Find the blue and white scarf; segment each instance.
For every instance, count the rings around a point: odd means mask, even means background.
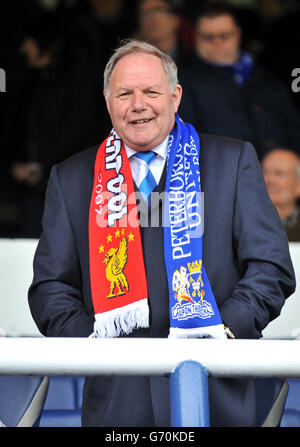
[[[234,79],[237,84],[241,86],[242,86],[247,83],[247,82],[251,75],[253,69],[253,65],[254,65],[252,56],[248,53],[244,52],[245,53],[242,53],[238,62],[229,66],[233,71],[234,75]]]
[[[176,114],[176,122],[174,128],[169,137],[166,186],[166,197],[164,213],[164,251],[169,289],[170,337],[183,338],[200,337],[226,338],[221,318],[203,263],[203,228],[204,228],[199,164],[200,146],[199,136],[192,125],[185,123]]]

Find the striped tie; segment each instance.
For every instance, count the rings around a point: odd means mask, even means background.
[[[143,165],[144,165],[146,170],[145,175],[145,176],[141,182],[139,188],[140,192],[141,192],[146,195],[145,196],[145,200],[147,201],[149,197],[149,196],[153,190],[157,185],[157,184],[153,175],[149,167],[150,164],[157,154],[151,151],[148,151],[144,152],[138,152],[133,156],[137,158],[138,158],[144,162]]]

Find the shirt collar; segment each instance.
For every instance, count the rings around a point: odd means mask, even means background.
[[[154,152],[165,160],[167,158],[168,150],[168,144],[169,134],[162,143],[153,149],[151,150]],[[125,148],[128,158],[129,158],[138,152],[130,148],[124,144]]]

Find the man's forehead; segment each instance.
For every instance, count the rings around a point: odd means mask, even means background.
[[[211,17],[207,16],[201,17],[197,20],[197,28],[199,29],[206,28],[213,31],[220,28],[227,27],[235,27],[236,25],[234,20],[232,16],[228,14],[224,14],[224,15],[213,16]]]
[[[156,67],[160,66],[163,70],[162,64],[159,58],[153,54],[142,52],[135,52],[137,53],[132,53],[125,55],[118,60],[113,70],[113,72],[124,69],[134,71],[139,68],[145,64],[149,64]]]
[[[168,1],[162,0],[144,0],[140,2],[140,10],[151,10],[157,8],[157,7],[162,8],[167,10],[171,10],[171,4],[168,3]]]
[[[145,82],[145,83],[141,81],[137,86],[134,82],[130,83],[127,83],[125,82],[115,86],[116,91],[127,90],[132,90],[136,89],[145,90],[156,90],[160,89],[161,85],[162,84],[157,84]]]
[[[271,168],[282,171],[289,171],[289,170],[293,171],[299,163],[296,156],[287,152],[287,153],[277,151],[268,155],[263,162],[263,167],[267,167],[271,169]]]

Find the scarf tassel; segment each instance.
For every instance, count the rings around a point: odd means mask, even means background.
[[[92,338],[98,338],[117,337],[123,334],[128,334],[137,328],[149,328],[149,308],[147,299],[143,299],[131,304],[102,313],[95,314],[94,332],[89,336]]]

